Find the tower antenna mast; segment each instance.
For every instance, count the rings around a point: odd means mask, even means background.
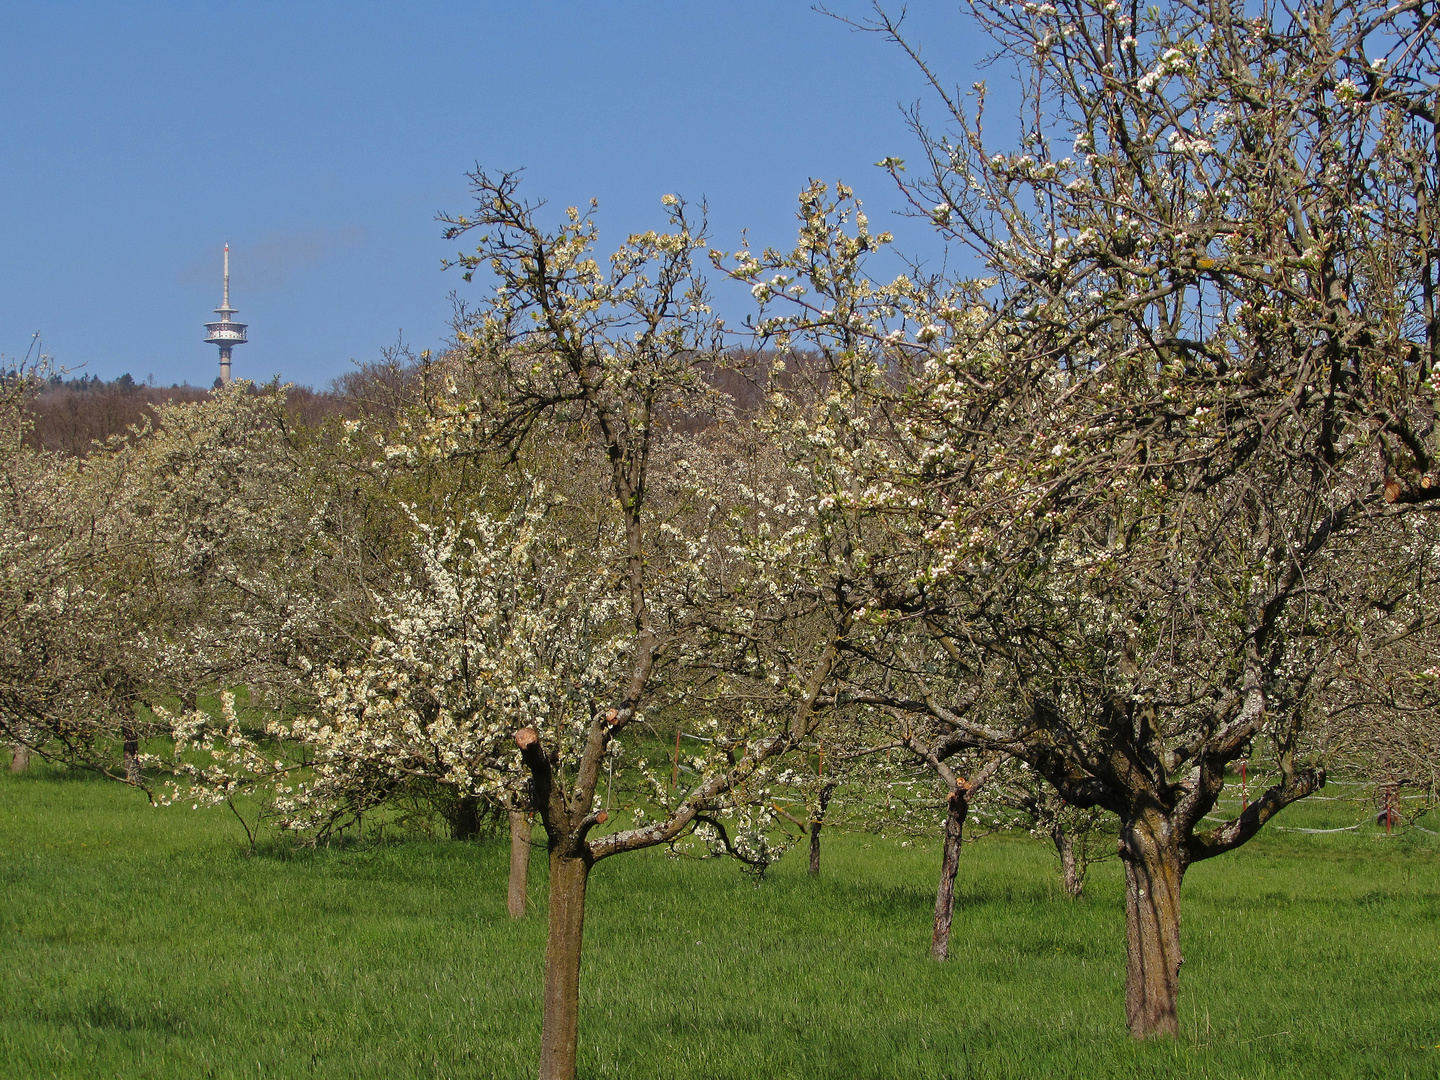
[[[208,334],[205,341],[219,346],[220,372],[219,380],[222,386],[231,383],[231,351],[235,344],[247,343],[247,324],[232,321],[231,316],[238,312],[230,306],[229,287],[229,251],[228,243],[224,246],[222,306],[214,310],[220,317],[219,321],[205,323]]]

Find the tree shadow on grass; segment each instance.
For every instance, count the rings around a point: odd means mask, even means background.
[[[193,1033],[194,1026],[185,1015],[160,1003],[150,1006],[137,1006],[117,999],[104,991],[87,995],[79,1001],[62,1003],[49,1006],[37,1005],[34,1018],[51,1026],[124,1032],[144,1031],[177,1036]]]

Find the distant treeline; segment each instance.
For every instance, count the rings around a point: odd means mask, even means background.
[[[110,381],[88,375],[68,379],[60,374],[51,375],[31,401],[30,408],[33,424],[25,439],[33,447],[85,456],[96,441],[101,442],[153,417],[152,406],[173,402],[202,401],[212,389],[177,383],[167,387],[137,382],[128,372]],[[316,425],[329,416],[345,415],[354,410],[354,404],[338,387],[324,391],[298,386],[290,388],[288,397],[297,422]],[[0,372],[0,380],[16,377],[14,372]]]
[[[166,387],[136,381],[128,372],[108,381],[90,374],[68,379],[58,373],[50,376],[30,401],[33,426],[25,439],[33,447],[80,456],[88,454],[92,446],[155,417],[152,406],[173,402],[194,402],[204,399],[213,388],[178,383]],[[317,426],[332,417],[394,417],[408,409],[424,405],[448,377],[464,380],[463,369],[450,354],[415,356],[404,350],[392,350],[380,361],[359,365],[321,390],[296,385],[286,392],[291,414],[298,425]],[[772,357],[735,349],[721,363],[701,365],[702,373],[713,388],[726,394],[741,413],[757,408],[763,395],[758,387]],[[666,415],[660,422],[691,431],[709,425],[709,416]],[[803,367],[810,358],[800,354],[791,356],[791,366]],[[0,370],[0,382],[20,377],[15,370]]]

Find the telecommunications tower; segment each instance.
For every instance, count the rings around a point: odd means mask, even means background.
[[[234,344],[247,342],[246,324],[232,321],[231,316],[238,312],[230,306],[229,291],[229,250],[227,242],[224,248],[223,293],[222,306],[214,310],[220,317],[219,321],[204,324],[209,333],[205,341],[219,346],[220,369],[220,381],[223,386],[231,381],[231,352]]]

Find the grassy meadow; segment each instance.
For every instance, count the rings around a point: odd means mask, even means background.
[[[857,1078],[1440,1077],[1440,836],[1367,830],[1321,835],[1268,831],[1242,850],[1191,869],[1185,884],[1182,1038],[1174,1044],[1135,1045],[1124,1035],[1121,876],[1113,859],[1093,868],[1082,903],[1065,899],[1049,848],[1021,836],[995,836],[965,848],[950,963],[927,960],[937,847],[828,831],[821,878],[809,879],[797,848],[758,885],[730,864],[638,853],[603,862],[592,875],[582,985],[581,1076],[589,1078]],[[506,844],[410,840],[297,851],[275,846],[247,855],[241,829],[226,810],[156,809],[121,785],[39,766],[0,783],[0,1075],[25,1078],[532,1077],[537,1058],[544,931],[545,860],[533,862],[531,915],[517,924],[505,916]],[[1319,801],[1289,809],[1278,823],[1323,828],[1355,821],[1355,806]]]

